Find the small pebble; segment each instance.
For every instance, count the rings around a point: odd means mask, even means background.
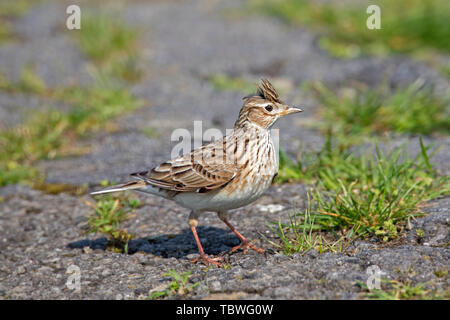
[[[26,273],[26,268],[23,266],[19,266],[17,269],[17,274],[22,274]]]

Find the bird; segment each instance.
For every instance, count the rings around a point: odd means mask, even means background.
[[[232,248],[231,253],[241,249],[246,253],[251,249],[259,253],[264,253],[263,249],[256,247],[229,222],[228,215],[229,210],[236,209],[247,205],[260,198],[269,187],[278,173],[278,160],[271,134],[271,128],[278,119],[287,115],[304,111],[302,109],[285,104],[270,81],[266,79],[261,79],[257,86],[257,92],[243,98],[243,104],[233,128],[226,136],[192,150],[186,154],[164,162],[152,169],[131,174],[132,181],[90,193],[94,195],[129,190],[133,190],[162,197],[173,201],[179,205],[190,210],[188,223],[197,245],[200,257],[191,261],[194,263],[200,260],[206,265],[213,264],[221,266],[223,258],[210,256],[205,253],[197,232],[198,219],[201,214],[208,211],[216,212],[220,218],[242,242],[238,245]]]

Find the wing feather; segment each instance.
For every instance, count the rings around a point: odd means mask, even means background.
[[[230,182],[236,175],[238,171],[238,166],[234,163],[228,163],[220,157],[215,156],[223,151],[223,144],[222,139],[218,141],[194,150],[190,154],[171,160],[165,162],[154,168],[151,171],[136,173],[132,175],[153,186],[168,190],[180,192],[197,192],[212,191],[224,186]]]

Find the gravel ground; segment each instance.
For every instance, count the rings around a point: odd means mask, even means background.
[[[355,242],[347,250],[346,254],[320,253],[315,251],[287,256],[277,253],[263,236],[272,237],[265,221],[286,220],[293,207],[302,208],[305,189],[301,184],[282,187],[272,187],[267,194],[250,207],[236,210],[230,220],[256,244],[266,249],[268,253],[261,255],[254,252],[222,255],[231,268],[206,270],[200,265],[192,265],[189,260],[197,257],[197,249],[187,225],[187,211],[166,200],[153,197],[141,197],[143,205],[124,226],[135,233],[135,238],[129,245],[130,255],[106,251],[106,239],[98,236],[87,237],[81,233],[90,208],[84,203],[88,197],[79,198],[64,194],[49,195],[24,187],[11,186],[1,189],[0,196],[6,200],[1,204],[0,275],[0,297],[12,299],[113,299],[144,298],[154,291],[165,289],[169,281],[163,274],[172,268],[179,272],[193,271],[191,281],[201,283],[186,298],[305,299],[352,299],[361,297],[358,281],[365,283],[369,276],[366,269],[370,266],[378,266],[386,278],[428,283],[427,288],[440,291],[448,289],[450,279],[438,275],[449,268],[449,251],[445,246],[449,240],[450,211],[448,198],[434,201],[427,217],[415,220],[401,244],[385,247],[377,242]],[[200,220],[199,235],[207,253],[216,254],[229,250],[240,242],[215,215],[205,213]],[[76,292],[65,286],[69,276],[66,272],[71,265],[79,266],[81,274],[81,292]],[[283,206],[283,210],[273,213],[264,210],[270,203]],[[423,229],[423,239],[417,239],[417,228]]]
[[[305,208],[305,185],[272,186],[255,204],[234,211],[230,219],[241,232],[268,251],[263,256],[253,252],[223,255],[231,268],[206,270],[199,264],[194,266],[188,261],[197,256],[197,249],[187,225],[188,211],[164,199],[139,195],[142,205],[124,227],[136,236],[129,244],[130,255],[106,251],[106,240],[98,235],[85,236],[82,231],[91,209],[84,203],[91,197],[77,197],[66,194],[50,195],[22,186],[9,186],[0,189],[0,284],[0,299],[133,299],[145,297],[151,292],[164,289],[169,280],[164,274],[172,268],[180,272],[193,270],[191,281],[201,283],[187,296],[171,298],[215,299],[353,299],[362,297],[358,281],[365,283],[369,276],[367,268],[375,265],[390,279],[427,283],[428,289],[448,291],[450,280],[444,271],[449,269],[449,251],[450,198],[435,200],[426,208],[430,215],[413,221],[404,238],[389,246],[373,241],[355,241],[343,254],[308,252],[287,257],[277,252],[263,236],[273,238],[266,221],[286,221],[293,208]],[[259,16],[242,17],[225,14],[242,6],[242,1],[134,1],[122,10],[126,20],[140,29],[145,74],[142,80],[131,88],[133,93],[147,102],[144,107],[118,121],[118,130],[113,133],[100,133],[90,139],[92,152],[86,155],[43,162],[38,165],[46,171],[48,182],[97,185],[103,179],[121,181],[129,173],[157,164],[167,158],[174,143],[168,140],[174,128],[193,128],[192,120],[203,120],[203,130],[214,127],[224,130],[233,124],[246,92],[216,91],[206,79],[213,74],[223,73],[256,81],[261,76],[268,76],[284,86],[293,88],[305,81],[320,80],[333,87],[349,80],[358,80],[374,87],[388,74],[391,87],[407,85],[420,76],[439,91],[448,90],[448,83],[437,71],[407,57],[385,58],[363,58],[344,61],[333,59],[317,47],[315,35],[307,30],[290,28],[271,18]],[[57,0],[33,7],[25,16],[13,23],[20,40],[0,46],[0,69],[12,80],[17,79],[23,66],[31,63],[49,87],[61,84],[89,83],[88,60],[78,49],[68,31],[64,30],[65,7]],[[304,148],[319,149],[324,140],[317,132],[301,125],[314,119],[315,102],[292,89],[286,101],[302,105],[306,110],[299,119],[292,117],[279,122],[281,145],[288,152],[295,153],[300,139]],[[200,219],[199,235],[207,253],[219,254],[238,244],[238,240],[215,215],[206,213]],[[19,123],[26,112],[48,104],[40,98],[0,93],[0,126]],[[438,170],[447,175],[450,171],[449,138],[430,138],[425,141],[442,146],[435,159]],[[72,265],[78,266],[81,273],[81,293],[67,288],[68,268]],[[150,138],[142,133],[142,128],[154,128],[158,136]],[[414,154],[418,149],[418,142],[415,137],[407,144]],[[405,141],[405,137],[394,137],[389,145],[394,146]],[[266,210],[275,204],[281,206],[279,211]],[[417,228],[423,231],[423,237],[417,238]]]

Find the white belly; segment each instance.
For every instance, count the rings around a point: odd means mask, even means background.
[[[137,190],[139,191],[161,196],[174,201],[178,204],[186,208],[197,211],[214,211],[235,209],[249,204],[260,198],[269,187],[273,179],[273,176],[265,175],[259,177],[253,181],[246,183],[244,187],[240,188],[234,188],[230,185],[231,192],[226,192],[222,189],[206,193],[189,192],[187,193],[180,193],[173,195],[167,193],[158,188],[150,186]]]
[[[260,181],[254,185],[250,185],[241,189],[237,189],[231,193],[227,193],[222,190],[215,191],[208,193],[181,193],[176,195],[173,199],[175,202],[182,206],[192,210],[205,211],[214,211],[235,209],[249,204],[261,197],[263,193],[267,190],[271,183],[272,179],[265,179],[265,181]]]
[[[176,195],[173,199],[175,202],[182,206],[192,210],[209,211],[214,211],[235,209],[249,204],[261,197],[265,191],[269,188],[278,168],[276,165],[269,168],[265,168],[265,171],[257,174],[251,174],[246,177],[245,182],[241,184],[237,181],[233,181],[223,189],[207,193],[181,193]]]

